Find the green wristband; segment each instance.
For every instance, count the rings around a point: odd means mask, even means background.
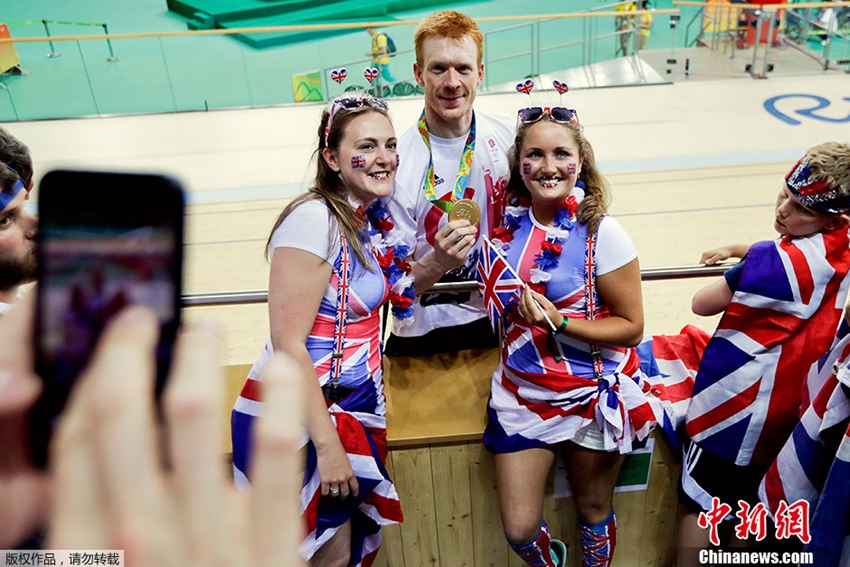
[[[568,325],[568,319],[566,316],[562,316],[562,321],[556,332],[557,334],[561,334],[564,333]]]

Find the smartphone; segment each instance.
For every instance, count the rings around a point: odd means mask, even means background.
[[[40,182],[38,198],[39,223],[36,244],[38,285],[34,345],[36,371],[43,381],[43,393],[31,412],[30,441],[33,462],[43,468],[47,463],[49,442],[57,417],[62,411],[75,382],[87,365],[100,335],[111,318],[125,307],[136,304],[146,304],[158,315],[161,331],[157,354],[156,396],[162,391],[180,321],[184,219],[184,192],[178,180],[159,175],[58,170],[47,173]]]

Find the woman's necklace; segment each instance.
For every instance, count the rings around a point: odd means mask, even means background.
[[[392,232],[394,225],[391,221],[387,210],[377,198],[369,206],[364,212],[360,209],[367,220],[366,229],[369,235],[373,251],[391,289],[389,298],[393,315],[403,326],[412,323],[414,310],[412,305],[415,298],[414,281],[410,274],[411,266],[405,259],[409,254],[410,249]]]
[[[548,284],[551,279],[551,272],[557,267],[563,246],[576,222],[576,212],[580,203],[584,196],[584,183],[577,180],[575,186],[568,196],[559,207],[554,218],[554,226],[545,228],[546,238],[541,244],[540,251],[534,256],[535,264],[529,271],[530,279],[529,287],[535,292],[545,295]],[[521,200],[519,206],[506,207],[504,219],[504,227],[494,230],[494,243],[498,247],[507,250],[515,232],[519,228],[521,218],[529,214],[530,204],[527,200]]]

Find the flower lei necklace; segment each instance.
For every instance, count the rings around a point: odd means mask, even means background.
[[[530,288],[541,295],[545,295],[548,283],[551,279],[551,271],[557,267],[562,250],[562,242],[568,238],[570,230],[575,226],[578,206],[585,194],[584,190],[585,186],[582,181],[577,180],[573,189],[558,209],[554,218],[555,226],[546,228],[546,238],[541,244],[540,252],[534,256],[535,264],[530,270]],[[521,198],[518,206],[509,206],[505,208],[504,227],[495,229],[493,242],[496,247],[507,250],[515,232],[519,228],[521,218],[527,215],[530,209],[530,203],[527,198]]]
[[[389,212],[377,198],[364,212],[361,206],[357,210],[366,218],[366,230],[379,265],[392,289],[389,298],[393,315],[403,326],[412,323],[414,310],[412,306],[416,294],[414,289],[413,278],[410,274],[411,266],[405,259],[409,254],[409,247],[401,242],[397,236],[391,233],[394,225],[389,218]]]

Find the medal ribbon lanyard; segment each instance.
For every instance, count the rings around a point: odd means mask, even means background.
[[[449,212],[454,203],[463,198],[471,169],[476,139],[476,121],[473,113],[470,129],[461,158],[451,196],[451,201],[447,202],[438,199],[436,193],[434,163],[424,109],[418,121],[418,130],[429,152],[429,164],[426,173],[423,188],[425,197],[445,212]]]

